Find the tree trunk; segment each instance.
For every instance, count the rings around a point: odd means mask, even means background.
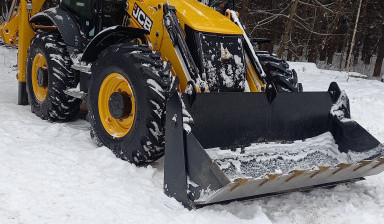
[[[332,43],[331,41],[327,47],[327,64],[329,65],[333,64],[333,57],[335,53],[337,47],[336,45],[336,41],[332,41]]]
[[[378,53],[375,65],[373,76],[376,77],[380,77],[381,73],[381,70],[384,57],[384,23],[381,27],[382,32],[381,37],[379,41],[378,49]]]
[[[316,63],[318,56],[318,46],[316,42],[317,42],[315,37],[313,36],[315,35],[312,35],[308,49],[308,62],[311,62]]]
[[[291,49],[288,49],[287,60],[288,61],[292,61],[293,54]]]
[[[327,50],[328,49],[324,48],[320,51],[319,60],[319,61],[323,61],[322,62],[326,60]]]
[[[384,57],[384,53],[382,50],[378,55],[376,60],[373,76],[376,77],[380,77],[381,73],[381,70],[383,62]]]
[[[274,53],[275,50],[274,47],[275,46],[277,42],[279,42],[281,34],[279,26],[281,24],[273,22],[268,26],[269,30],[268,29],[267,34],[265,37],[266,37],[271,40],[271,43],[263,44],[261,50],[267,51],[270,53]],[[259,4],[265,5],[267,9],[273,9],[278,8],[278,1],[263,1]],[[263,37],[264,37],[264,36],[260,36]]]
[[[350,65],[352,53],[354,48],[356,32],[357,31],[357,27],[360,15],[361,8],[362,2],[362,0],[360,0],[359,3],[358,11],[357,13],[356,20],[353,33],[351,42],[350,49],[347,61],[347,70],[349,73],[350,69]]]
[[[360,25],[361,23],[361,31],[359,36],[361,36],[357,38],[360,39],[361,43],[361,60],[364,61],[365,61],[366,52],[367,44],[368,44],[367,39],[367,30],[369,30],[370,25],[371,21],[371,16],[368,12],[367,14],[368,8],[371,4],[370,5],[371,0],[363,0],[363,4],[361,10]]]
[[[294,1],[292,5],[289,18],[284,32],[283,39],[279,48],[278,53],[278,57],[280,57],[281,58],[283,54],[285,46],[288,40],[290,32],[291,32],[293,22],[293,18],[296,12],[299,1],[300,0],[294,0]]]
[[[310,61],[309,58],[310,58],[312,46],[311,41],[313,36],[312,32],[309,32],[309,37],[307,38],[307,42],[305,46],[304,46],[306,49],[306,56],[308,61]],[[311,27],[311,30],[314,30],[317,18],[317,8],[315,8],[314,13],[313,19]]]
[[[344,39],[341,52],[340,61],[339,68],[340,70],[344,70],[345,67],[341,67],[343,66],[344,55],[346,51],[343,49],[347,48],[348,49],[347,45],[348,45],[347,43],[349,38],[348,37],[347,35]]]
[[[246,25],[247,25],[249,21],[248,22],[249,18],[249,11],[251,4],[250,5],[251,1],[249,0],[243,0],[241,4],[240,14],[242,22]]]

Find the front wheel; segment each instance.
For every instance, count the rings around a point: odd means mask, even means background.
[[[149,163],[161,157],[164,152],[164,133],[163,114],[165,106],[165,90],[167,87],[170,76],[170,65],[161,60],[159,53],[153,53],[147,46],[140,46],[127,43],[110,47],[101,53],[97,61],[92,68],[92,73],[88,96],[89,117],[91,125],[91,135],[100,145],[104,145],[112,150],[117,157],[124,159],[136,164]]]

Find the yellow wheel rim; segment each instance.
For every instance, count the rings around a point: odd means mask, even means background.
[[[98,101],[98,107],[100,119],[104,128],[110,135],[114,137],[119,138],[123,137],[128,134],[131,129],[132,128],[135,116],[135,98],[131,87],[127,79],[123,75],[116,73],[112,73],[105,78],[102,84],[99,92]],[[122,95],[131,102],[131,106],[128,110],[126,114],[119,119],[114,118],[111,113],[109,102],[113,93],[118,93]]]
[[[34,94],[37,100],[41,102],[44,101],[47,95],[48,89],[48,85],[40,86],[39,87],[38,80],[38,72],[40,68],[47,69],[48,69],[47,65],[47,61],[45,57],[40,53],[38,53],[34,58],[32,65],[32,85]]]

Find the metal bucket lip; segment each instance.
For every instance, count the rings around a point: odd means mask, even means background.
[[[282,174],[296,173],[304,171],[310,171],[317,170],[321,167],[348,166],[345,164],[353,164],[365,160],[374,160],[384,155],[384,145],[380,143],[379,145],[370,149],[361,150],[356,151],[348,149],[347,152],[341,151],[331,132],[325,132],[323,134],[303,140],[299,140],[292,142],[272,142],[252,143],[245,147],[224,148],[216,147],[203,150],[209,155],[211,160],[215,162],[228,179],[233,182],[237,179],[260,179],[269,174],[275,175]]]
[[[377,147],[371,149],[370,152],[375,154],[369,158],[361,157],[362,159],[348,163],[340,163],[329,166],[321,166],[313,167],[310,169],[295,169],[285,173],[269,173],[260,177],[244,177],[233,179],[227,178],[230,182],[220,189],[213,191],[204,189],[198,199],[194,200],[194,203],[199,204],[208,204],[222,201],[232,200],[242,198],[256,197],[262,195],[275,194],[292,190],[318,185],[330,184],[378,174],[384,171],[384,144],[380,143]],[[222,196],[235,191],[242,191],[245,185],[250,185],[255,189],[253,195],[241,195],[241,197],[228,198],[224,197],[224,200]],[[281,185],[282,183],[286,186],[276,190],[273,186],[276,185]],[[284,182],[279,182],[282,178]],[[267,187],[271,187],[269,191]],[[260,191],[256,190],[260,187]],[[302,179],[305,177],[306,181]]]
[[[319,169],[307,170],[292,170],[291,172],[283,174],[271,174],[258,178],[240,178],[232,181],[222,188],[212,192],[205,191],[198,199],[194,200],[194,204],[199,205],[203,205],[234,200],[240,200],[243,198],[247,198],[285,193],[291,191],[298,190],[302,188],[324,185],[333,185],[337,183],[346,182],[364,177],[378,174],[384,171],[384,156],[382,156],[371,160],[364,160],[353,163],[342,163],[334,166],[320,167]],[[254,192],[251,194],[247,194],[247,192]]]

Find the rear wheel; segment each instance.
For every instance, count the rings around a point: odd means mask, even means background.
[[[294,92],[302,92],[302,87],[301,83],[298,83],[298,79],[296,71],[294,69],[290,70],[289,65],[286,61],[266,52],[257,52],[257,56],[262,66],[265,73],[266,73],[268,81],[274,84],[277,90],[277,91]]]
[[[124,159],[136,164],[141,164],[151,162],[161,157],[164,152],[164,133],[163,114],[165,106],[165,89],[169,86],[170,72],[170,64],[164,64],[158,53],[153,53],[148,47],[135,45],[126,43],[110,47],[100,54],[99,58],[92,68],[91,82],[89,87],[88,98],[88,106],[90,115],[91,131],[91,135],[100,145],[104,145],[111,149],[117,157]]]
[[[56,33],[41,32],[37,34],[35,38],[32,41],[28,52],[26,85],[27,89],[29,103],[30,103],[32,112],[43,119],[47,119],[53,121],[67,121],[72,119],[77,115],[81,101],[64,93],[64,90],[75,87],[75,80],[71,67],[72,63],[66,50],[65,46],[61,41],[61,36]]]

